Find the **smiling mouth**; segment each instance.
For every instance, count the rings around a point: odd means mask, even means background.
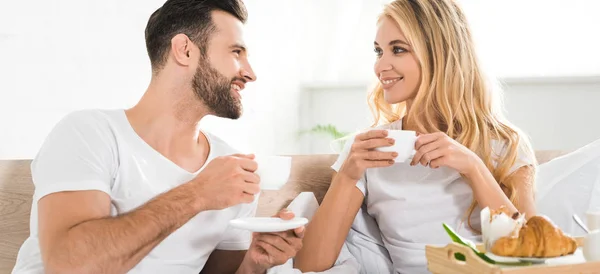
[[[235,84],[231,84],[231,89],[232,89],[238,92],[239,93],[242,89],[239,85]]]
[[[383,80],[381,80],[381,83],[385,85],[389,85],[394,83],[403,79],[403,77],[398,77],[398,78]]]

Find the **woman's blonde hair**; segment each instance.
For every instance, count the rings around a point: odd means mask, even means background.
[[[504,184],[512,167],[517,160],[518,153],[524,153],[524,156],[535,161],[534,154],[526,137],[503,117],[499,94],[494,93],[492,83],[486,80],[476,56],[471,34],[467,21],[460,7],[453,0],[396,0],[386,6],[379,20],[387,17],[395,21],[404,34],[420,66],[421,72],[420,85],[410,108],[410,113],[406,113],[406,102],[390,105],[385,101],[382,86],[378,83],[369,95],[369,103],[374,116],[374,125],[389,123],[404,118],[403,123],[414,125],[420,133],[443,132],[477,154],[483,161],[514,205],[518,204],[515,186]],[[479,231],[472,227],[470,220],[477,204],[474,199],[466,215],[469,228]],[[492,151],[494,139],[504,145],[504,149],[500,151]]]

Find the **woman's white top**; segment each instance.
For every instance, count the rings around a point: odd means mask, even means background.
[[[377,221],[385,246],[389,252],[395,271],[399,273],[427,273],[425,250],[425,244],[438,244],[443,245],[451,242],[441,223],[445,223],[452,227],[463,237],[480,242],[479,235],[468,228],[465,216],[473,199],[472,189],[456,170],[445,167],[434,169],[420,165],[410,166],[409,161],[405,163],[397,163],[390,167],[367,169],[362,179],[357,182],[357,186],[365,196],[365,202],[368,213]],[[337,160],[332,167],[337,173],[347,157],[352,144],[351,138],[345,145]],[[526,154],[520,150],[517,162],[512,166],[511,173],[522,166],[532,164],[534,159],[526,159]],[[380,129],[401,130],[403,121],[399,120],[390,124],[378,127]],[[473,227],[480,229],[479,207],[471,215],[471,223]],[[493,153],[502,153],[503,148],[500,142],[493,142]]]

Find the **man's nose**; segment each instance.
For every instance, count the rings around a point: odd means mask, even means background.
[[[241,70],[241,74],[244,79],[249,82],[253,82],[256,81],[257,78],[253,70],[249,64],[247,66],[242,68]]]

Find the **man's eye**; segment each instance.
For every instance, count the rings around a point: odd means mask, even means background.
[[[241,53],[241,50],[233,50],[232,52],[236,54],[238,57]]]

